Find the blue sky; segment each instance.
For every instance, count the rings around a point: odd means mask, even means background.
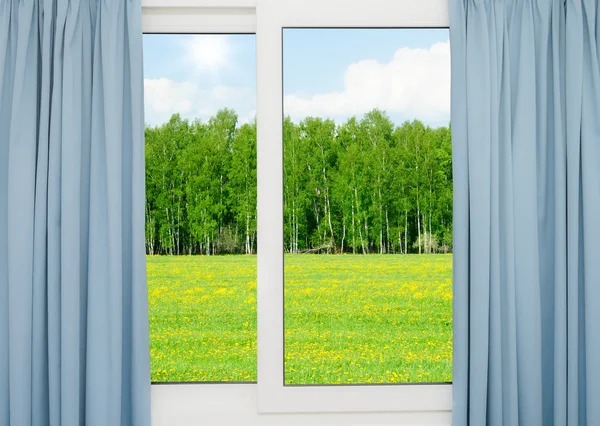
[[[375,107],[386,110],[395,122],[418,118],[431,125],[446,125],[449,121],[450,99],[450,72],[448,30],[414,29],[285,29],[283,38],[284,50],[284,112],[296,121],[310,115],[331,118],[341,122],[352,116],[360,116]],[[146,123],[153,125],[166,121],[172,113],[178,112],[187,118],[199,118],[204,121],[221,108],[228,107],[236,110],[242,123],[254,120],[256,105],[256,52],[254,35],[144,35],[144,61],[146,108]]]

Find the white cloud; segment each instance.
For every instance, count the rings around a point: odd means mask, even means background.
[[[196,67],[196,71],[212,73],[216,72],[229,64],[231,57],[231,48],[230,37],[223,35],[203,35],[200,37],[191,37],[187,39],[185,46],[188,60]]]
[[[285,113],[296,120],[309,116],[340,118],[363,114],[374,108],[379,108],[391,114],[396,114],[406,119],[418,119],[428,122],[448,122],[450,117],[450,47],[449,42],[435,44],[429,49],[420,49],[402,48],[396,51],[393,59],[388,63],[382,63],[372,60],[366,60],[350,65],[344,74],[344,91],[309,95],[289,95],[285,97]]]
[[[248,121],[254,116],[255,100],[255,95],[252,89],[245,87],[217,86],[206,89],[200,88],[197,84],[190,82],[179,82],[162,78],[160,79],[145,79],[144,83],[145,95],[145,122],[150,125],[158,125],[168,121],[174,113],[180,113],[182,117],[192,120],[198,118],[205,121],[214,115],[220,109],[227,108],[234,109],[239,115],[241,124]]]
[[[238,121],[240,125],[252,123],[256,118],[256,110],[252,110],[244,114],[239,116],[239,120]]]

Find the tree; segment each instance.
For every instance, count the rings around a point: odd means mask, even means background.
[[[355,253],[421,253],[448,252],[452,250],[452,184],[451,129],[447,127],[431,128],[416,120],[396,127],[384,111],[372,110],[361,119],[351,118],[338,126],[334,121],[308,117],[297,124],[287,117],[283,122],[284,142],[284,247],[289,252]],[[256,122],[240,125],[235,111],[224,109],[206,122],[184,120],[177,113],[161,126],[146,128],[146,249],[149,254],[193,254],[256,253],[256,198]]]
[[[227,205],[234,217],[236,233],[240,228],[244,234],[244,253],[249,254],[255,253],[256,230],[257,175],[256,168],[256,122],[250,124],[246,124],[237,130],[232,143],[232,153],[231,164],[229,168],[230,198]]]

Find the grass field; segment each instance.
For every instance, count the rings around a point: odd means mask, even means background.
[[[291,384],[410,383],[451,381],[452,349],[452,326],[451,255],[330,255],[285,255],[285,382]],[[222,381],[256,381],[256,256],[195,256],[190,257],[148,257],[148,277],[150,313],[152,380],[156,382]]]

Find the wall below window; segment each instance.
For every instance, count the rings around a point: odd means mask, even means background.
[[[248,425],[278,425],[308,425],[312,426],[329,425],[430,425],[451,426],[451,412],[411,413],[357,413],[335,414],[258,414],[256,409],[257,405],[257,386],[253,384],[242,384],[230,385],[226,384],[184,385],[152,385],[152,426],[233,425],[239,426]]]

